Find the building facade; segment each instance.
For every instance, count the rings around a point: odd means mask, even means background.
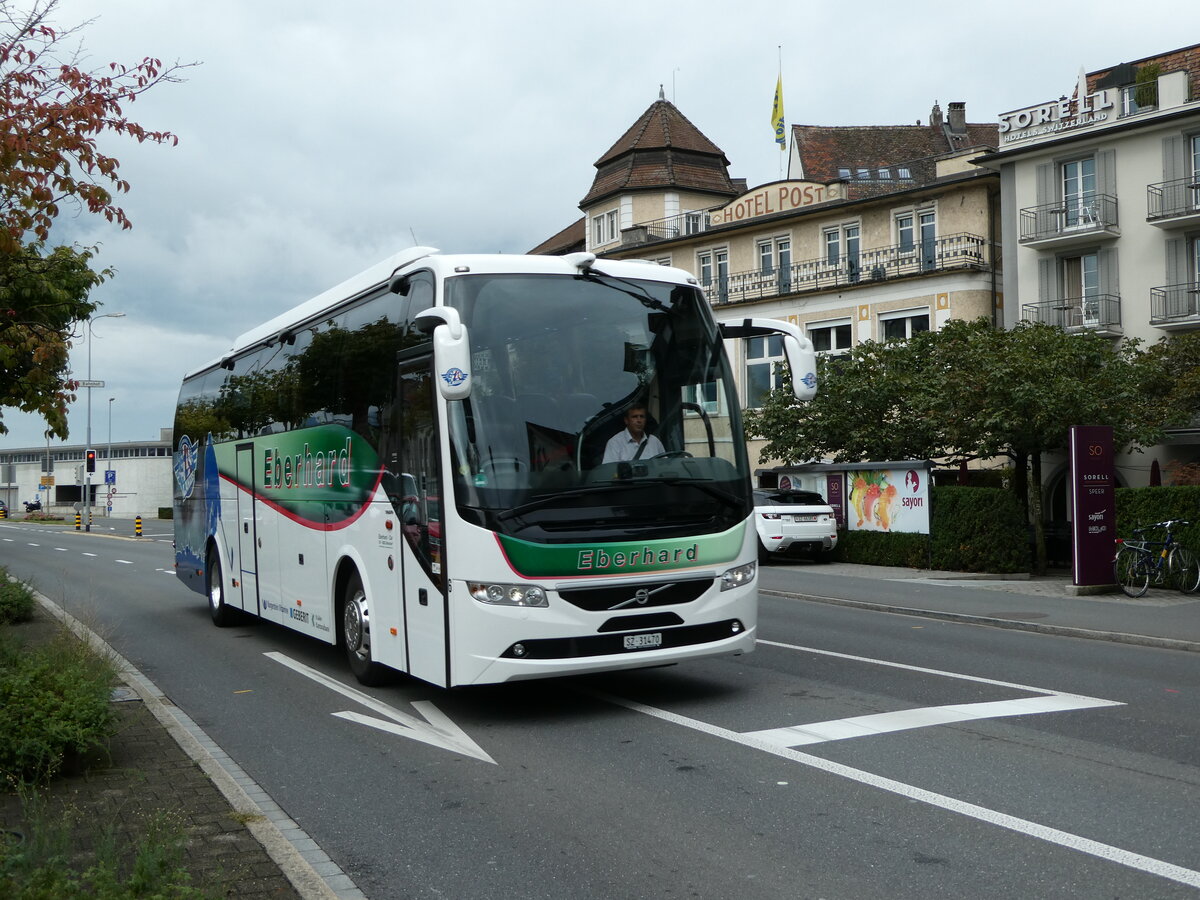
[[[1200,326],[1200,44],[1081,75],[1059,97],[1001,115],[999,147],[975,161],[1001,177],[1002,255],[1010,297],[1020,298],[1005,308],[1003,322],[1010,327],[1021,319],[1048,323],[1070,330],[1091,330],[1118,340],[1136,338],[1148,344]],[[1173,432],[1165,445],[1117,457],[1117,477],[1127,486],[1148,485],[1153,465],[1200,460],[1200,421]],[[1048,485],[1055,518],[1065,515],[1067,484],[1065,460],[1049,472]]]
[[[93,516],[156,517],[161,508],[171,508],[173,484],[171,429],[163,429],[157,441],[103,443],[96,445],[96,469],[90,480]],[[0,495],[12,516],[23,514],[25,501],[41,500],[44,510],[65,516],[72,515],[86,497],[81,471],[84,465],[85,445],[58,445],[0,450]]]
[[[702,284],[719,322],[752,317],[784,319],[803,328],[821,354],[842,354],[861,341],[893,339],[940,327],[951,319],[1003,319],[1003,277],[994,250],[999,228],[999,176],[969,162],[997,143],[997,125],[967,123],[964,103],[951,104],[946,118],[936,104],[926,125],[856,127],[792,126],[787,179],[753,187],[729,175],[725,154],[662,95],[597,162],[594,184],[579,205],[584,217],[531,252],[561,253],[584,249],[602,256],[646,259],[692,271]],[[743,407],[754,408],[776,383],[776,364],[784,359],[778,339],[754,338],[728,343]],[[759,459],[760,442],[751,442],[752,459]]]

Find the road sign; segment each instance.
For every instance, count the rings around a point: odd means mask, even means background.
[[[104,483],[108,485],[116,485],[116,470],[109,469],[105,471],[105,476]]]
[[[77,383],[79,387],[88,388],[101,388],[105,387],[105,380],[82,380]]]
[[[40,480],[40,484],[47,487],[55,485],[55,477],[48,475],[43,475]]]

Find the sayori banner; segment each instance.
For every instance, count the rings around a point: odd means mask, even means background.
[[[912,468],[892,468],[888,469],[850,471],[845,474],[849,487],[850,504],[846,511],[846,527],[851,530],[888,532],[929,533],[929,475],[927,470]]]
[[[1070,449],[1072,480],[1073,580],[1074,585],[1111,585],[1114,579],[1113,564],[1115,529],[1115,475],[1112,428],[1108,426],[1075,426],[1070,430]]]

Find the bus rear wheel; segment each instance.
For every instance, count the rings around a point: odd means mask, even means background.
[[[342,605],[342,622],[343,642],[351,671],[359,682],[368,686],[377,686],[387,682],[388,669],[372,659],[372,638],[368,600],[359,575],[355,574],[347,584]]]
[[[214,624],[219,627],[226,627],[234,623],[236,612],[227,605],[224,599],[224,592],[223,571],[218,554],[214,551],[210,551],[208,557],[206,568],[207,593],[211,618]]]

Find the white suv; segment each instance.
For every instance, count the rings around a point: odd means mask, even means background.
[[[823,562],[829,562],[838,539],[836,517],[833,509],[820,494],[810,491],[771,489],[754,490],[755,518],[759,542],[759,557],[762,562],[768,561],[772,554],[804,552]]]

